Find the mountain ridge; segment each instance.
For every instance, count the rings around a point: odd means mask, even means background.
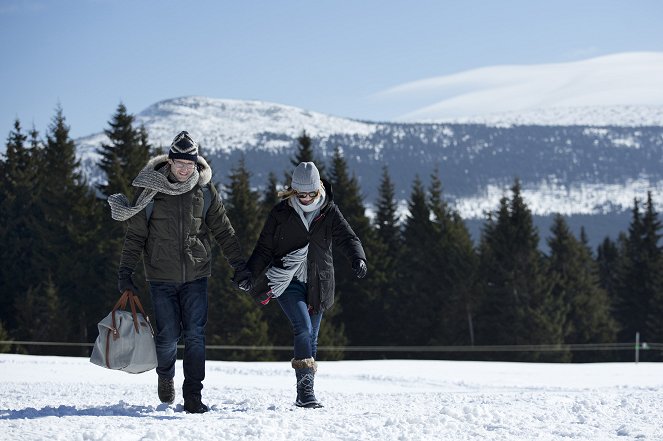
[[[316,156],[327,163],[338,147],[359,181],[369,213],[377,195],[382,167],[387,166],[401,202],[407,200],[414,180],[418,175],[425,185],[436,170],[443,182],[445,200],[466,219],[483,219],[487,211],[494,210],[516,178],[520,180],[524,196],[534,215],[548,217],[555,213],[590,217],[625,213],[632,205],[634,196],[643,199],[648,191],[654,191],[656,204],[663,204],[663,125],[637,126],[544,125],[455,123],[405,123],[360,121],[330,116],[293,107],[255,101],[221,100],[202,97],[182,97],[157,103],[135,116],[137,124],[144,124],[153,145],[167,147],[178,130],[188,130],[201,144],[201,151],[215,171],[214,181],[224,183],[232,166],[242,158],[252,174],[252,184],[257,187],[265,186],[269,171],[280,177],[290,169],[290,160],[297,147],[296,138],[305,130],[313,140]],[[98,169],[98,148],[106,136],[102,133],[75,140],[86,174],[93,183],[103,179]]]

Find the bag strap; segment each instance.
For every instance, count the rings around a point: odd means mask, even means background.
[[[140,301],[138,296],[134,294],[132,298],[134,300],[133,301],[145,318],[150,328],[152,335],[156,334],[155,333],[152,325],[148,315],[146,314]]]
[[[136,311],[136,307],[134,298],[135,296],[130,290],[129,293],[129,302],[132,315],[133,319],[134,327],[136,331],[137,334],[141,333],[140,332],[138,320]]]
[[[116,318],[115,314],[118,309],[125,309],[128,299],[131,294],[131,290],[125,290],[124,292],[116,303],[111,312],[112,324],[112,331],[114,339],[118,338],[118,334],[116,322]]]
[[[115,314],[118,309],[125,309],[128,303],[131,310],[134,326],[137,333],[140,333],[138,317],[137,318],[136,306],[145,318],[149,326],[152,335],[155,335],[154,330],[148,316],[145,312],[137,295],[130,290],[125,290],[113,308],[112,313],[112,329],[114,338],[118,337]]]
[[[129,294],[132,292],[128,290],[126,290],[121,296],[115,305],[112,310],[114,311],[118,309],[125,309]]]

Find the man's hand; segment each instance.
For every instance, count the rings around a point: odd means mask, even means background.
[[[237,270],[236,269],[233,279],[234,282],[240,290],[247,292],[251,290],[253,286],[252,279],[252,273],[245,267],[242,268]]]
[[[133,271],[130,268],[122,267],[118,270],[118,288],[121,294],[128,290],[132,291],[132,293],[137,294],[138,290],[134,282],[133,283],[132,275]]]
[[[238,287],[243,291],[247,292],[251,290],[253,286],[252,282],[250,278],[248,278],[238,282]]]

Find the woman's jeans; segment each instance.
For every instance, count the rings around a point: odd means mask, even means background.
[[[205,328],[207,321],[208,304],[207,293],[207,278],[202,278],[194,281],[185,283],[153,282],[149,283],[152,302],[154,308],[156,324],[156,335],[155,340],[158,364],[156,371],[159,376],[170,378],[174,378],[178,339],[183,335],[184,344],[183,369],[184,376],[183,395],[185,399],[196,396],[200,396],[205,375]]]
[[[291,323],[294,335],[294,359],[316,358],[318,334],[322,317],[322,312],[315,314],[309,314],[307,300],[307,291],[306,284],[296,280],[293,280],[283,293],[276,299]]]

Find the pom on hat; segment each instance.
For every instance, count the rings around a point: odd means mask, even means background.
[[[298,192],[310,192],[318,190],[320,188],[321,184],[319,172],[317,168],[313,162],[302,162],[297,166],[293,172],[292,177],[291,187]]]
[[[173,159],[189,160],[190,161],[197,162],[198,150],[198,145],[191,137],[187,131],[181,131],[174,139],[170,147],[168,158]]]

